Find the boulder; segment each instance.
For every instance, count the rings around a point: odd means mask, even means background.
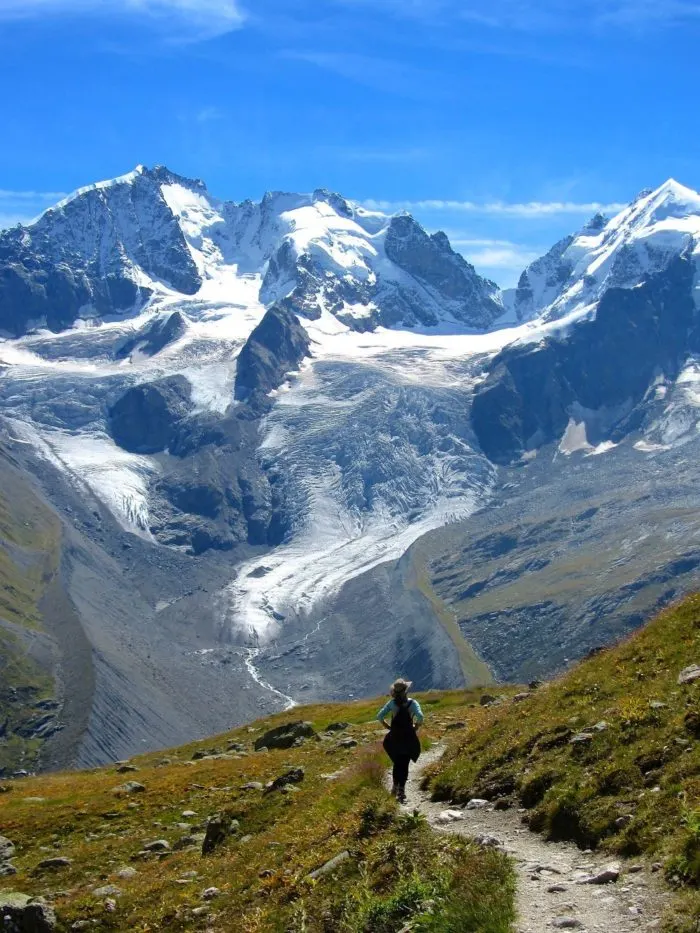
[[[256,739],[254,743],[255,751],[262,748],[273,749],[290,749],[298,738],[309,738],[316,735],[311,722],[294,721],[269,730]]]
[[[286,786],[300,783],[304,780],[305,772],[301,766],[296,768],[291,768],[267,785],[264,790],[266,794],[282,788]]]
[[[127,781],[127,782],[112,789],[114,793],[125,794],[144,793],[146,789],[144,785],[135,781]]]
[[[0,862],[8,860],[12,858],[15,852],[15,847],[9,838],[0,835]]]
[[[612,865],[594,874],[579,880],[575,883],[580,884],[602,885],[617,882],[620,874],[620,868],[616,865]]]
[[[224,813],[218,813],[210,817],[207,823],[206,832],[202,844],[202,854],[203,856],[211,853],[225,841],[231,833],[232,829],[232,821],[230,817]],[[237,821],[234,821],[236,830],[238,827]]]
[[[72,863],[71,859],[64,857],[53,857],[42,860],[37,866],[37,869],[54,871],[70,867]]]
[[[325,730],[327,732],[334,732],[343,731],[348,728],[350,724],[346,722],[335,722],[328,725]]]
[[[0,918],[3,922],[2,929],[12,933],[53,933],[56,929],[56,916],[52,907],[45,902],[43,898],[31,898],[25,894],[10,892],[1,892],[0,897]]]
[[[700,665],[694,664],[682,670],[678,677],[678,684],[680,685],[692,683],[700,680]]]

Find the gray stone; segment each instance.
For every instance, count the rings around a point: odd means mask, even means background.
[[[344,862],[350,858],[350,853],[346,850],[341,852],[318,868],[313,871],[306,876],[306,880],[314,880],[330,873]]]
[[[135,781],[128,781],[123,784],[118,786],[113,789],[113,793],[126,794],[144,793],[146,789],[144,785]]]
[[[270,793],[283,787],[292,784],[296,784],[300,783],[304,780],[305,774],[304,767],[289,768],[285,773],[269,783],[264,789],[264,793]]]
[[[552,922],[552,926],[557,929],[583,929],[583,923],[574,917],[561,917],[559,918],[555,918]]]
[[[101,898],[110,897],[117,897],[122,894],[122,890],[116,885],[109,884],[95,889],[93,890],[93,894],[97,897]]]
[[[0,862],[2,861],[11,859],[15,853],[15,847],[8,837],[0,835]]]
[[[298,738],[310,738],[316,734],[310,722],[294,721],[274,728],[265,732],[255,740],[254,747],[257,751],[264,747],[268,749],[287,749],[292,747]]]
[[[144,844],[143,849],[144,851],[153,852],[161,852],[170,851],[171,847],[169,842],[163,839],[160,839]]]
[[[470,810],[484,809],[489,806],[489,801],[484,799],[477,798],[473,798],[467,802],[465,809]]]
[[[213,886],[206,889],[202,892],[201,898],[204,900],[211,900],[221,895],[221,890]]]
[[[682,670],[678,677],[678,684],[688,684],[700,680],[700,665],[694,664]]]
[[[27,895],[11,892],[0,892],[0,919],[4,920],[3,930],[8,928],[8,933],[13,933],[14,929],[19,933],[54,933],[56,926],[56,916],[53,908],[42,898],[31,898]]]
[[[64,857],[52,857],[43,860],[37,865],[37,869],[46,870],[58,870],[70,867],[72,863],[71,859]]]
[[[581,879],[576,882],[578,884],[602,885],[617,882],[620,875],[620,866],[612,865],[588,877]]]

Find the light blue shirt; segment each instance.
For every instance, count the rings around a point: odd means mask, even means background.
[[[424,721],[424,717],[420,706],[417,700],[411,699],[408,705],[408,711],[414,720],[416,725],[421,725]],[[399,709],[398,705],[392,697],[381,709],[378,713],[376,718],[379,722],[383,720],[390,714],[395,715]]]

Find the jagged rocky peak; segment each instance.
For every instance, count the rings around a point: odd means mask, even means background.
[[[140,309],[151,296],[156,282],[190,296],[202,286],[200,276],[181,229],[161,190],[164,180],[176,177],[162,166],[150,171],[141,166],[127,175],[81,189],[41,215],[32,225],[16,227],[0,234],[0,331],[16,337],[39,325],[59,332],[80,317],[101,317]],[[182,180],[195,187],[202,183]]]

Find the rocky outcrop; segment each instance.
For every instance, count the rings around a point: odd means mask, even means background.
[[[307,333],[293,312],[278,306],[273,306],[266,314],[247,340],[238,358],[235,385],[235,398],[248,402],[257,409],[264,405],[267,395],[282,384],[289,372],[297,370],[304,359],[310,356],[310,343]]]
[[[499,291],[496,284],[479,276],[474,268],[459,254],[452,250],[448,237],[441,231],[430,236],[410,215],[404,214],[392,218],[386,233],[385,244],[386,255],[394,264],[433,289],[443,298],[457,304],[453,312],[460,321],[478,328],[486,328],[503,313],[503,307],[495,298]],[[424,324],[430,325],[438,322],[424,315],[418,320]],[[395,323],[383,317],[383,323]]]
[[[0,330],[16,338],[39,324],[57,332],[69,326],[80,316],[102,317],[132,310],[147,301],[151,291],[140,282],[137,267],[154,280],[162,281],[184,294],[192,295],[200,289],[201,279],[178,222],[163,197],[160,185],[177,179],[191,186],[198,183],[179,178],[160,166],[152,170],[140,169],[121,180],[87,189],[44,213],[40,219],[30,226],[18,226],[0,234]]]
[[[609,288],[601,298],[595,318],[578,324],[574,329],[534,345],[516,345],[501,352],[490,364],[487,377],[476,393],[470,418],[484,453],[495,463],[504,464],[518,460],[525,452],[562,437],[574,406],[580,411],[622,410],[598,440],[618,440],[642,424],[645,395],[657,372],[676,377],[690,353],[700,349],[696,311],[692,296],[694,269],[690,258],[684,255],[673,261],[663,273],[653,275],[635,289]]]
[[[185,319],[181,312],[177,311],[165,317],[158,317],[145,329],[127,340],[119,348],[115,354],[118,359],[128,358],[135,351],[144,356],[154,356],[168,345],[181,337],[186,331],[187,327]]]
[[[257,751],[262,748],[284,749],[291,748],[298,740],[315,736],[315,732],[311,723],[299,721],[287,723],[269,730],[255,740],[254,747]]]
[[[174,376],[168,378],[135,386],[128,390],[108,409],[108,423],[110,432],[118,445],[129,452],[147,454],[155,453],[168,449],[176,438],[178,429],[191,409],[191,386],[183,376]]]

